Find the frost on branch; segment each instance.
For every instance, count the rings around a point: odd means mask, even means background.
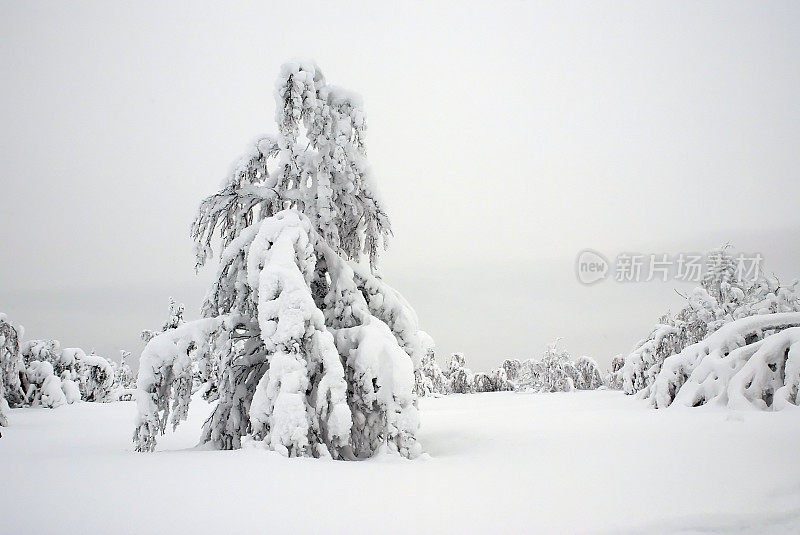
[[[418,425],[414,372],[431,344],[419,331],[417,317],[406,301],[376,275],[378,252],[392,231],[366,162],[364,143],[366,125],[360,97],[329,85],[313,63],[291,63],[283,66],[275,89],[277,136],[262,136],[233,169],[219,192],[203,200],[191,230],[196,246],[198,269],[212,257],[215,236],[219,237],[221,249],[216,279],[204,302],[201,320],[184,323],[154,336],[143,350],[137,383],[138,423],[133,440],[138,451],[151,451],[170,419],[174,426],[186,417],[192,386],[192,370],[197,370],[218,402],[203,428],[202,441],[224,449],[240,447],[245,435],[286,456],[330,456],[337,459],[366,458],[383,449],[413,458],[421,451],[415,437]]]

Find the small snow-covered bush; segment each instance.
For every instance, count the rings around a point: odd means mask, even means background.
[[[612,360],[610,373],[606,375],[604,383],[607,388],[614,390],[622,390],[623,386],[623,380],[621,371],[624,365],[625,360],[622,355],[617,355]]]
[[[417,396],[424,396],[434,394],[445,394],[449,393],[449,381],[441,369],[435,357],[435,346],[432,338],[421,330],[419,332],[425,352],[420,364],[415,371],[415,392]]]
[[[575,384],[576,389],[581,390],[596,390],[604,384],[598,364],[593,358],[586,356],[579,356],[574,365],[577,373]]]
[[[539,377],[539,386],[538,390],[542,392],[568,392],[575,389],[575,384],[578,379],[578,372],[574,364],[571,360],[569,353],[564,350],[558,350],[557,341],[550,345],[542,358],[540,362],[541,370]]]
[[[492,370],[488,373],[476,373],[474,376],[474,385],[473,390],[476,392],[496,392],[513,390],[513,387],[507,378],[506,372],[503,366]]]
[[[522,362],[518,359],[508,359],[503,362],[502,367],[506,374],[506,377],[510,384],[512,385],[519,380],[522,364]]]
[[[84,400],[91,402],[105,402],[114,400],[111,395],[114,387],[115,372],[113,364],[107,359],[93,353],[86,355],[82,350],[77,350],[81,370],[79,376]]]
[[[222,240],[217,276],[203,306],[201,319],[184,323],[154,336],[142,352],[137,383],[138,420],[133,440],[138,451],[153,451],[157,435],[164,432],[170,416],[173,426],[186,418],[195,369],[205,378],[214,377],[217,403],[203,430],[202,441],[222,449],[238,448],[245,435],[284,455],[354,459],[368,457],[383,449],[412,458],[422,450],[415,437],[418,426],[414,370],[425,354],[416,316],[404,298],[375,274],[379,252],[390,233],[390,225],[366,162],[364,142],[366,124],[360,96],[328,84],[317,65],[303,62],[283,65],[275,88],[277,135],[261,137],[233,169],[221,190],[202,201],[191,230],[196,247],[198,269],[212,257],[215,236]]]
[[[28,388],[26,399],[28,404],[32,406],[42,406],[48,408],[55,408],[67,403],[67,399],[62,387],[60,378],[54,372],[53,366],[49,361],[45,360],[40,361],[34,360],[27,365],[26,372],[26,376]]]
[[[132,400],[135,393],[135,384],[136,380],[129,364],[131,353],[125,350],[120,350],[120,365],[115,364],[117,363],[111,362],[114,372],[114,376],[111,397],[113,400],[126,401]]]
[[[522,361],[517,375],[517,379],[513,382],[515,390],[524,391],[539,391],[542,387],[541,378],[543,369],[541,362],[535,359],[527,359]]]
[[[79,365],[71,351],[62,349],[58,341],[49,339],[26,340],[20,344],[20,350],[25,368],[23,387],[25,394],[25,405],[53,408],[80,400],[80,395],[76,398],[74,390],[76,374]]]
[[[465,357],[463,353],[453,353],[450,358],[447,369],[445,373],[449,383],[448,390],[453,393],[473,393],[475,385],[473,373],[466,366]]]
[[[64,372],[60,378],[62,391],[64,391],[66,403],[71,404],[82,400],[79,386],[68,372]]]

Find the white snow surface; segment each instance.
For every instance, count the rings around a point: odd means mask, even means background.
[[[796,460],[800,434],[799,411],[761,412],[710,408],[651,410],[645,402],[614,391],[583,391],[566,393],[530,394],[508,392],[421,398],[419,440],[428,454],[414,460],[383,454],[361,463],[285,456],[248,445],[236,451],[212,451],[195,448],[201,425],[211,409],[200,399],[193,400],[187,423],[160,439],[155,454],[134,453],[130,427],[136,413],[135,403],[75,403],[54,411],[38,408],[13,409],[0,442],[4,476],[0,482],[0,533],[22,533],[430,533],[800,533],[800,463]]]

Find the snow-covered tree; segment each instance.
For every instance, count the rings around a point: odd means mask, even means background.
[[[519,359],[507,359],[502,363],[502,367],[505,371],[507,380],[513,385],[519,380],[522,363]]]
[[[135,377],[130,366],[130,362],[131,352],[124,350],[120,350],[120,364],[115,373],[115,382],[124,388],[131,388],[135,387]]]
[[[543,369],[540,361],[533,359],[527,359],[521,362],[519,370],[517,374],[517,378],[514,382],[515,390],[526,391],[540,391],[542,388],[541,378]]]
[[[85,401],[94,402],[101,402],[114,401],[112,394],[114,387],[115,371],[111,361],[94,353],[87,355],[81,350],[73,350],[81,364],[79,375],[81,390]]]
[[[579,356],[574,365],[577,372],[577,379],[574,383],[577,390],[593,390],[603,386],[603,379],[598,364],[593,358],[586,356]]]
[[[22,329],[11,324],[4,315],[0,313],[0,410],[4,411],[8,407],[37,406],[51,408],[80,401],[110,401],[109,393],[114,379],[114,369],[110,361],[95,355],[88,356],[79,348],[62,348],[58,340],[38,339],[22,341]]]
[[[136,380],[129,363],[131,355],[130,351],[120,350],[120,364],[111,363],[114,370],[114,378],[111,396],[112,400],[127,401],[132,400],[135,392]]]
[[[360,97],[327,83],[318,66],[307,62],[283,65],[275,89],[277,135],[261,137],[233,170],[219,192],[203,200],[190,232],[196,243],[198,269],[212,257],[214,235],[222,241],[217,276],[204,304],[201,317],[152,337],[141,355],[137,387],[139,418],[133,442],[139,451],[152,451],[172,412],[173,426],[186,417],[194,368],[218,369],[218,403],[203,429],[202,440],[220,448],[237,448],[246,435],[285,455],[353,459],[367,457],[384,448],[412,458],[422,450],[416,439],[418,420],[414,390],[414,369],[425,353],[414,312],[405,300],[376,274],[379,250],[392,232],[366,161],[364,142],[366,124]]]
[[[32,406],[40,406],[48,408],[55,408],[67,403],[67,399],[62,387],[60,377],[54,373],[54,369],[51,363],[46,360],[33,360],[26,366],[26,380],[27,386],[26,399],[26,403]]]
[[[58,340],[46,339],[38,339],[34,340],[26,340],[20,344],[20,350],[24,363],[26,366],[35,361],[50,363],[54,373],[59,376],[65,371],[73,369],[75,364],[75,358],[69,353],[63,351]]]
[[[620,354],[615,356],[612,360],[610,373],[607,374],[604,381],[606,387],[613,390],[621,390],[623,387],[623,383],[621,371],[625,361],[624,356]]]
[[[674,404],[690,407],[707,404],[726,406],[739,409],[781,409],[800,404],[797,393],[800,386],[800,311],[749,316],[727,323],[703,340],[667,358],[650,388],[641,393],[657,408],[663,408]]]
[[[25,373],[22,381],[25,394],[24,404],[34,406],[53,408],[80,400],[81,396],[76,382],[80,365],[72,351],[68,349],[62,349],[58,340],[47,339],[26,340],[20,344],[20,352],[25,368]]]
[[[415,392],[417,396],[424,396],[432,394],[445,394],[449,393],[449,382],[436,360],[435,353],[435,345],[432,338],[421,330],[420,333],[426,351],[419,366],[415,371]]]
[[[639,342],[627,357],[621,372],[623,389],[628,395],[642,391],[644,396],[649,395],[649,388],[653,383],[666,359],[705,339],[723,326],[738,319],[759,315],[800,311],[800,295],[796,292],[797,280],[789,285],[783,285],[775,277],[762,274],[753,280],[744,278],[737,268],[737,263],[725,247],[708,253],[708,270],[699,286],[686,296],[688,304],[675,315],[668,314],[662,317],[646,338]]]
[[[472,372],[466,366],[465,357],[463,353],[453,353],[450,358],[445,374],[449,382],[448,389],[451,393],[472,393],[474,390],[474,377]]]
[[[24,372],[24,364],[19,349],[19,339],[22,335],[22,327],[16,327],[10,322],[5,314],[0,313],[0,426],[8,426],[7,413],[9,408],[22,405],[24,401],[24,394],[20,378],[21,373]]]
[[[541,369],[539,380],[541,385],[539,390],[543,392],[567,392],[575,389],[575,384],[578,379],[578,372],[567,351],[558,349],[558,340],[549,345],[545,353],[540,362]]]
[[[174,329],[185,323],[183,316],[185,309],[184,303],[177,303],[171,296],[169,299],[169,308],[167,320],[162,325],[160,332],[165,332]],[[158,331],[148,330],[143,330],[141,333],[141,337],[144,342],[148,342],[159,333]]]
[[[513,386],[508,380],[505,369],[502,367],[494,369],[487,373],[475,373],[473,383],[473,391],[478,392],[496,392],[513,390]]]

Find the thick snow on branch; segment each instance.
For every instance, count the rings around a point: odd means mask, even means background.
[[[800,296],[797,292],[798,280],[787,285],[780,282],[776,277],[761,275],[754,280],[743,277],[733,256],[724,248],[708,253],[707,271],[700,285],[686,296],[687,304],[676,315],[669,314],[663,315],[658,324],[650,333],[627,357],[620,373],[609,378],[616,382],[621,378],[624,391],[629,394],[640,392],[647,396],[666,359],[705,339],[731,322],[756,315],[770,315],[800,311]]]
[[[174,384],[192,372],[189,351],[192,343],[209,338],[220,326],[224,318],[205,318],[183,324],[176,328],[165,331],[153,337],[147,344],[141,355],[137,380],[136,398],[138,411],[137,423],[134,438],[137,451],[152,451],[155,446],[155,438],[157,434],[163,434],[169,417],[170,409],[169,405]],[[188,400],[183,404],[186,394],[185,389],[175,401],[175,406],[188,405]],[[186,417],[186,412],[178,413],[176,422]]]
[[[360,97],[329,84],[313,62],[294,62],[283,65],[275,87],[277,136],[262,136],[232,170],[219,192],[204,199],[190,231],[196,246],[198,268],[211,258],[215,236],[222,244],[216,279],[203,304],[204,320],[189,323],[155,336],[144,350],[138,383],[139,423],[134,440],[139,451],[153,450],[157,433],[163,433],[173,397],[173,425],[185,417],[191,390],[189,368],[197,369],[209,398],[219,400],[206,424],[201,440],[220,448],[239,448],[243,436],[249,436],[268,448],[289,456],[331,456],[337,459],[367,458],[383,448],[412,458],[420,452],[415,436],[418,425],[413,371],[427,351],[415,312],[402,297],[375,274],[378,251],[392,232],[367,164],[364,142],[366,124]]]
[[[309,285],[315,266],[314,249],[309,237],[310,222],[298,212],[285,211],[263,222],[249,249],[247,278],[249,286],[258,290],[258,321],[266,351],[270,354],[269,367],[259,382],[250,409],[253,433],[269,443],[270,448],[289,456],[327,454],[323,449],[313,452],[309,449],[323,443],[337,451],[348,444],[352,422],[346,399],[347,385],[344,378],[344,370],[332,336],[325,328],[323,314],[315,305]]]
[[[692,406],[710,403],[720,404],[735,408],[753,407],[778,409],[797,403],[798,365],[798,333],[800,325],[800,312],[787,312],[746,317],[726,324],[703,340],[666,359],[650,388],[643,391],[653,405],[660,409],[674,404]]]

